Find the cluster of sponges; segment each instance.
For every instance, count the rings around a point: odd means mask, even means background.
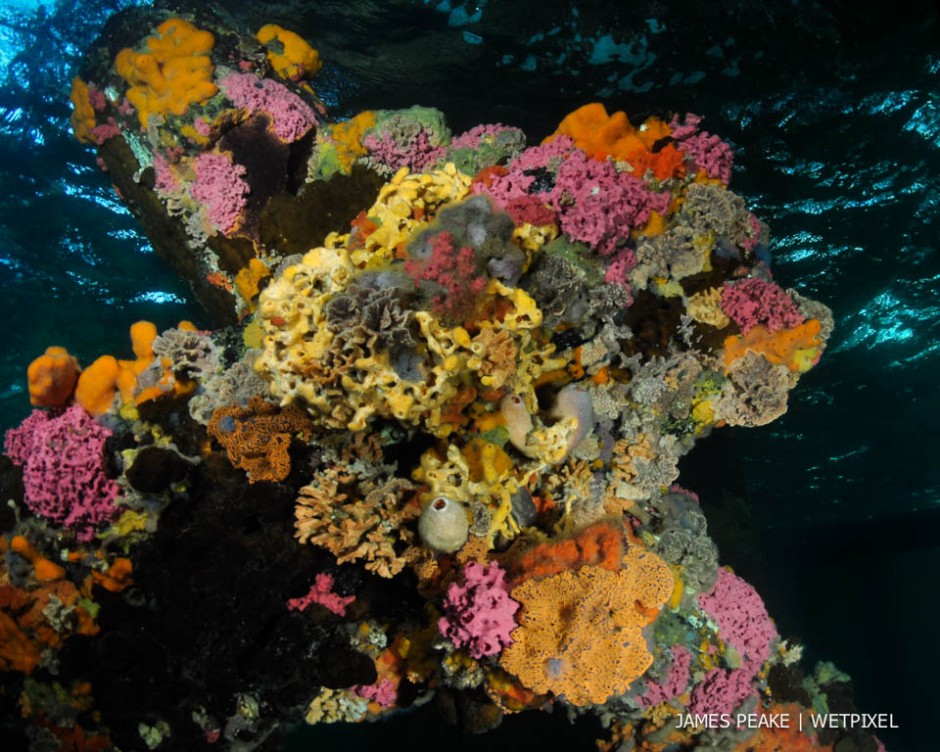
[[[147,38],[139,51],[132,48],[124,48],[117,55],[114,62],[115,71],[130,85],[125,96],[136,109],[141,129],[146,129],[150,117],[154,115],[184,115],[191,105],[203,102],[215,95],[219,89],[213,81],[214,66],[210,56],[214,43],[213,35],[180,18],[171,18],[159,24],[154,35]]]
[[[460,172],[472,176],[485,169],[509,160],[525,148],[525,135],[520,129],[498,124],[476,126],[463,134],[453,137],[441,111],[431,108],[415,106],[404,110],[365,111],[346,121],[327,126],[317,135],[317,148],[311,158],[310,178],[325,178],[337,172],[349,173],[354,163],[359,162],[389,177],[403,167],[416,173],[428,172],[452,162]]]
[[[311,250],[300,263],[287,267],[261,294],[258,314],[263,327],[263,351],[257,362],[258,371],[271,381],[272,392],[282,400],[300,399],[325,425],[360,430],[373,415],[392,418],[411,425],[422,425],[437,435],[447,435],[456,427],[448,417],[447,405],[459,395],[468,375],[478,374],[480,391],[499,384],[521,393],[534,405],[533,383],[550,351],[531,337],[542,317],[528,293],[505,284],[477,264],[486,264],[482,244],[492,242],[491,259],[506,258],[519,251],[492,232],[493,210],[487,205],[471,208],[468,203],[454,219],[469,223],[477,235],[479,250],[466,246],[470,255],[465,267],[446,264],[437,239],[445,238],[453,249],[453,234],[442,228],[409,246],[409,264],[393,264],[403,245],[417,230],[431,228],[437,208],[465,195],[466,186],[451,169],[409,178],[403,172],[385,188],[368,216],[376,218],[375,229],[365,235],[330,236],[328,246]],[[481,333],[475,336],[453,319],[487,309],[500,310],[500,318],[478,322]],[[383,337],[382,322],[400,321],[401,333],[398,343]],[[415,284],[428,286],[432,310],[422,310]],[[385,307],[366,317],[354,312],[379,299]],[[462,285],[473,274],[480,283],[466,298]],[[497,363],[497,350],[509,356],[509,362]]]

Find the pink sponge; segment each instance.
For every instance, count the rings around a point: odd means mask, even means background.
[[[243,178],[246,172],[245,166],[233,162],[229,154],[208,152],[199,155],[195,160],[194,165],[196,179],[190,187],[190,193],[193,199],[204,205],[208,218],[214,227],[227,236],[235,230],[248,203],[247,195],[251,189]]]
[[[17,428],[6,431],[4,449],[14,463],[23,466],[23,479],[26,504],[35,514],[77,531],[78,540],[87,541],[93,538],[96,525],[112,520],[117,511],[113,504],[119,490],[117,483],[105,475],[103,468],[105,441],[112,433],[92,419],[81,406],[76,405],[57,415],[36,410]]]
[[[725,284],[722,290],[721,307],[725,314],[734,320],[745,334],[756,325],[763,324],[771,332],[798,326],[804,322],[804,318],[799,309],[790,296],[776,284],[754,277],[737,282]]]
[[[753,675],[771,655],[771,644],[778,634],[759,595],[751,585],[724,568],[718,570],[718,578],[711,592],[698,596],[698,603],[702,610],[717,624],[720,637],[738,652],[746,669]]]
[[[752,674],[748,671],[743,669],[728,670],[717,668],[707,672],[704,678],[692,691],[688,708],[689,713],[695,715],[729,715],[746,700],[757,694],[751,683]]]
[[[690,113],[686,115],[681,124],[677,116],[670,124],[673,138],[678,141],[681,149],[692,163],[693,168],[704,171],[707,177],[720,180],[725,186],[730,182],[733,165],[733,151],[729,145],[718,137],[705,131],[699,131],[700,117]]]
[[[444,600],[444,616],[438,620],[438,630],[458,647],[465,647],[473,658],[478,659],[499,653],[502,648],[513,643],[511,633],[517,625],[514,616],[520,604],[510,598],[504,572],[495,561],[486,566],[476,563],[468,563],[464,568],[464,584],[451,583]]]
[[[396,171],[402,167],[408,167],[410,172],[421,172],[433,165],[445,152],[444,147],[435,147],[431,141],[431,135],[427,129],[421,128],[412,139],[405,141],[399,141],[390,133],[385,133],[380,136],[372,132],[364,138],[363,145],[369,150],[371,158],[391,169]]]
[[[681,646],[672,647],[673,661],[669,673],[664,683],[660,683],[649,681],[645,694],[635,698],[641,706],[650,706],[669,701],[685,692],[690,682],[690,672],[692,661],[692,655],[686,648]]]
[[[584,152],[576,150],[559,167],[550,202],[561,217],[561,227],[572,239],[586,243],[605,255],[613,254],[620,242],[628,239],[631,230],[642,226],[648,221],[652,210],[665,214],[670,201],[670,194],[666,192],[658,193],[651,191],[643,181],[628,174],[618,172],[612,162],[589,159]]]
[[[279,139],[287,143],[292,143],[307,134],[318,122],[316,115],[303,99],[282,84],[270,79],[260,79],[252,73],[231,73],[219,82],[224,93],[237,107],[254,112],[265,112],[271,117],[273,130]]]

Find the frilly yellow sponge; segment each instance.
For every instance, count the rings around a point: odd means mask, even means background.
[[[76,139],[83,143],[95,144],[96,140],[92,132],[96,125],[95,113],[90,100],[88,85],[79,77],[73,77],[70,98],[73,108],[70,122]]]
[[[126,93],[127,98],[137,111],[141,128],[145,130],[150,115],[184,115],[192,104],[203,102],[216,94],[218,89],[212,79],[214,67],[209,55],[214,45],[214,37],[210,32],[199,29],[183,19],[174,18],[163,22],[157,27],[155,35],[147,38],[144,43],[144,51],[139,52],[131,48],[123,48],[115,58],[114,69],[130,86]]]
[[[48,347],[44,354],[30,364],[27,371],[28,385],[31,405],[40,407],[55,408],[64,406],[72,395],[79,376],[80,369],[77,360],[63,347]]]
[[[356,272],[344,249],[317,248],[305,255],[301,263],[290,267],[260,295],[259,313],[264,331],[263,350],[255,366],[271,383],[272,393],[285,402],[300,399],[326,426],[362,431],[372,416],[394,418],[409,425],[421,425],[439,437],[449,435],[457,426],[448,420],[447,403],[458,394],[465,378],[483,370],[485,362],[474,349],[470,335],[461,327],[447,328],[432,314],[422,310],[413,313],[415,343],[406,368],[394,362],[389,352],[378,347],[366,337],[358,340],[356,332],[341,334],[328,325],[326,307],[353,282]],[[512,369],[512,385],[534,404],[533,377],[535,366],[522,361],[529,357],[535,363],[547,359],[531,338],[530,331],[542,321],[532,300],[523,290],[510,290],[494,282],[491,295],[514,302],[501,330],[512,333],[517,358]],[[470,369],[469,362],[479,364],[477,372]]]
[[[420,229],[439,208],[463,198],[470,193],[471,178],[457,170],[453,164],[448,163],[444,168],[423,174],[411,174],[407,168],[402,168],[383,186],[375,203],[367,213],[368,217],[378,225],[377,229],[366,237],[361,248],[351,249],[350,258],[356,266],[385,264],[395,258],[400,249],[416,230]]]
[[[543,317],[529,293],[490,279],[481,297],[481,309],[499,313],[479,322],[473,335],[464,326],[448,326],[434,313],[424,310],[407,310],[396,296],[407,296],[410,282],[400,265],[393,266],[402,246],[432,221],[439,207],[462,199],[469,191],[469,178],[450,165],[432,173],[411,175],[404,168],[385,186],[368,214],[376,226],[365,238],[349,235],[330,235],[325,246],[308,251],[300,263],[288,267],[259,295],[258,316],[264,330],[262,353],[256,363],[257,370],[271,382],[271,392],[284,402],[299,400],[327,427],[362,431],[372,417],[394,418],[407,425],[418,426],[441,438],[450,435],[467,421],[461,412],[479,393],[507,389],[520,396],[531,411],[538,409],[533,386],[544,370],[560,367],[563,361],[552,357],[553,347],[534,337]],[[390,329],[385,342],[351,320],[377,299],[388,304],[380,319],[400,320],[399,330]]]
[[[256,34],[258,41],[265,46],[267,59],[276,72],[284,78],[294,81],[300,81],[314,76],[323,67],[318,52],[314,49],[300,36],[275,24],[268,24],[261,27]]]

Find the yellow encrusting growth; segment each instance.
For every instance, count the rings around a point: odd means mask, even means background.
[[[214,37],[210,32],[199,29],[183,19],[173,18],[159,24],[156,35],[146,38],[143,51],[139,52],[131,48],[123,48],[115,58],[114,69],[130,86],[126,93],[127,98],[137,111],[141,128],[145,129],[151,115],[185,115],[190,105],[203,102],[216,94],[218,89],[213,80],[214,65],[209,55],[214,45]]]
[[[337,160],[345,173],[349,172],[355,159],[367,154],[367,149],[362,143],[362,139],[367,131],[376,125],[376,112],[367,110],[359,113],[350,120],[335,124],[329,132],[336,155]]]

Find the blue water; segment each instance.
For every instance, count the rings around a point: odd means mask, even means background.
[[[662,4],[647,4],[630,26],[592,4],[550,3],[512,29],[486,26],[498,3],[399,3],[401,29],[447,36],[460,54],[478,54],[473,77],[440,81],[432,72],[444,61],[428,58],[426,82],[388,68],[365,75],[342,54],[369,45],[369,27],[332,27],[324,56],[334,51],[319,92],[340,116],[366,106],[438,105],[459,129],[487,119],[521,125],[536,139],[549,132],[568,109],[604,96],[610,109],[695,111],[737,150],[733,187],[772,228],[776,280],[832,307],[837,325],[827,354],[792,394],[789,413],[771,426],[711,438],[701,447],[702,461],[690,464],[683,484],[703,490],[703,503],[720,511],[719,497],[733,498],[740,530],[724,533],[723,559],[757,584],[782,632],[806,641],[810,657],[831,660],[855,679],[858,705],[867,712],[894,713],[901,729],[883,735],[890,749],[903,752],[935,749],[929,707],[932,673],[925,664],[937,619],[930,578],[940,565],[940,397],[935,383],[940,369],[940,227],[940,31],[930,11],[868,19],[838,4],[760,4],[771,18],[749,33],[710,7],[700,34]],[[65,2],[37,15],[26,3],[6,3],[0,9],[0,316],[5,323],[0,359],[0,426],[9,428],[28,413],[24,367],[49,344],[65,345],[85,363],[102,353],[128,353],[127,326],[142,317],[168,327],[184,317],[205,323],[183,285],[158,260],[87,151],[71,138],[67,124],[69,83],[82,47],[90,42],[106,15],[129,2]]]

